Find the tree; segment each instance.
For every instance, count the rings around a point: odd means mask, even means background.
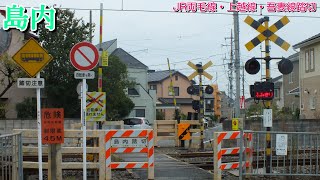
[[[65,117],[72,117],[79,116],[80,104],[76,91],[76,87],[79,81],[74,78],[74,69],[69,60],[69,52],[75,44],[84,41],[89,40],[90,24],[85,22],[81,19],[75,18],[74,12],[67,10],[56,9],[57,13],[56,18],[56,27],[55,31],[51,32],[46,29],[44,24],[39,24],[39,40],[44,48],[55,58],[47,65],[42,74],[46,81],[45,89],[45,93],[47,97],[47,103],[49,107],[65,108]]]
[[[17,80],[17,78],[23,76],[23,71],[21,71],[20,67],[18,67],[8,55],[9,54],[5,53],[0,56],[0,82],[1,86],[0,91],[0,97],[2,97],[12,86]]]
[[[106,116],[107,120],[117,120],[129,115],[129,114],[134,107],[134,104],[129,97],[126,96],[124,90],[125,89],[132,86],[133,82],[128,81],[126,65],[122,63],[118,57],[114,56],[109,56],[109,66],[103,68],[103,89],[102,87],[103,92],[106,92]],[[97,91],[97,75],[98,77],[97,69],[99,68],[95,68],[96,79],[92,80],[88,80],[89,91]]]

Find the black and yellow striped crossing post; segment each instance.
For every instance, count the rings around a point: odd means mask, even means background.
[[[271,127],[267,127],[266,130],[267,131],[266,138],[266,173],[270,173],[271,171],[271,165],[270,167],[271,159],[271,135],[269,132],[271,131]],[[267,82],[270,81],[270,59],[271,61],[270,54],[270,50],[269,39],[268,37],[265,41],[265,52],[266,70],[266,80]],[[269,17],[264,17],[264,22],[266,29],[268,29],[269,23]],[[271,101],[270,100],[266,102],[266,108],[269,109],[270,109],[271,105]]]
[[[289,23],[289,19],[285,16],[283,17],[271,26],[269,28],[269,17],[266,16],[258,21],[255,20],[249,16],[247,16],[245,20],[246,23],[253,28],[259,32],[261,33],[245,45],[245,46],[249,52],[251,50],[255,47],[264,41],[265,41],[265,55],[264,59],[266,62],[266,82],[270,82],[270,63],[271,59],[280,59],[278,58],[271,58],[270,55],[270,44],[269,46],[270,41],[274,42],[276,44],[284,50],[287,51],[291,45],[275,34],[276,32],[287,24]],[[271,132],[271,127],[266,127],[266,132],[267,130],[266,137],[266,173],[270,173],[272,172],[271,165],[271,137],[270,130]],[[265,104],[266,109],[270,109],[271,107],[271,100],[267,100]]]
[[[208,78],[210,81],[213,77],[210,74],[204,71],[205,70],[213,64],[211,61],[210,61],[204,65],[200,64],[202,63],[196,64],[196,65],[189,61],[188,64],[189,66],[195,70],[189,77],[188,75],[188,79],[191,80],[196,76],[198,75],[199,77],[199,95],[200,99],[199,108],[199,113],[198,117],[200,125],[200,150],[204,151],[204,100],[202,76],[204,76]]]

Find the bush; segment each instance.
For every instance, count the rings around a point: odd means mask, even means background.
[[[24,102],[18,103],[16,105],[17,116],[18,118],[27,119],[36,118],[37,113],[36,106],[36,101],[32,101],[32,99],[30,98],[26,98],[22,101]]]

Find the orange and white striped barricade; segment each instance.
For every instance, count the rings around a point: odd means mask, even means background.
[[[111,169],[123,169],[144,168],[148,168],[148,179],[154,179],[154,141],[153,130],[149,129],[130,129],[126,130],[122,129],[120,130],[110,130],[106,131],[105,139],[106,147],[106,179],[111,179]],[[111,162],[111,153],[147,153],[148,162]]]
[[[222,157],[223,155],[238,154],[240,153],[240,147],[226,148],[221,148],[221,146],[222,140],[239,139],[240,139],[240,131],[227,131],[225,132],[215,132],[214,135],[214,180],[221,180],[221,171],[224,170],[231,169],[235,169],[239,168],[239,162],[233,162],[221,163]],[[246,161],[242,163],[242,165],[248,168],[251,166],[252,162],[252,158],[248,160],[246,157]],[[246,153],[249,153],[248,156],[252,155],[252,150],[251,143],[247,143],[251,146],[242,149],[246,151]],[[248,142],[253,140],[252,139],[252,133],[244,133],[244,137],[248,137]]]

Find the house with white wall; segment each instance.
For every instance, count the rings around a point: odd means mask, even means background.
[[[118,57],[127,67],[128,75],[128,80],[135,82],[135,86],[126,90],[128,97],[132,100],[135,105],[134,109],[130,113],[129,117],[146,117],[152,125],[156,117],[156,91],[148,89],[148,67],[130,54],[121,48],[117,48],[117,39],[113,39],[113,40],[105,42],[101,45],[103,50],[107,50],[109,55],[113,55]],[[95,46],[99,48],[99,44]]]

